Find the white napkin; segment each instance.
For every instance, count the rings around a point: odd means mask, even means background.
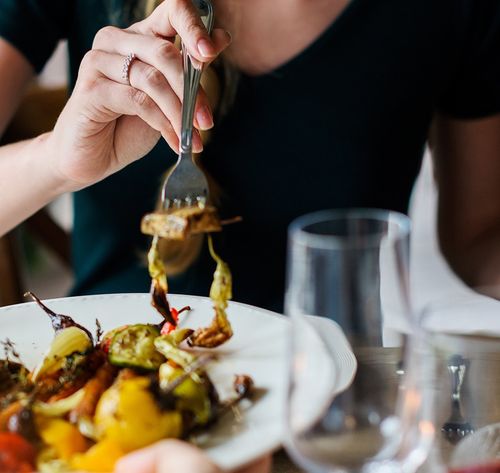
[[[438,301],[429,304],[419,315],[419,323],[425,330],[455,334],[480,335],[494,337],[500,337],[500,301],[486,296],[480,295],[474,292],[470,291],[471,292],[446,296]]]

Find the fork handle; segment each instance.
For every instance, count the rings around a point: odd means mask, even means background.
[[[183,74],[184,78],[184,85],[182,111],[180,155],[191,155],[192,151],[192,142],[193,126],[194,110],[198,91],[203,68],[203,64],[194,59],[190,56],[184,43],[182,43]],[[202,19],[209,34],[211,34],[213,23],[213,10],[210,2],[204,2],[204,5],[207,10],[206,14]]]
[[[453,355],[448,362],[448,370],[451,376],[452,384],[452,399],[455,401],[460,401],[461,395],[461,391],[464,380],[467,367],[467,360],[459,355]]]
[[[199,69],[194,66],[191,58],[187,52],[184,43],[182,46],[182,50],[184,73],[184,86],[182,110],[181,146],[180,147],[181,154],[191,154],[192,148],[193,120],[195,104],[201,76],[201,66]]]

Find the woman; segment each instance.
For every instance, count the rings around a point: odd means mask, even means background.
[[[235,104],[217,129],[204,155],[204,163],[222,185],[233,208],[226,213],[240,213],[246,222],[226,229],[226,257],[235,271],[235,298],[276,309],[283,291],[284,239],[286,224],[296,215],[321,207],[374,206],[405,210],[432,116],[436,118],[434,142],[440,188],[440,223],[444,251],[455,268],[470,283],[491,282],[496,264],[493,247],[497,214],[496,182],[498,155],[498,75],[494,55],[498,41],[498,8],[494,2],[445,2],[379,3],[369,6],[364,2],[272,2],[216,2],[219,22],[233,31],[234,40],[225,60],[241,73]],[[19,191],[8,173],[24,176],[25,194],[1,224],[5,231],[60,193],[100,183],[75,195],[74,253],[77,282],[75,293],[147,290],[147,276],[137,255],[148,245],[136,229],[141,215],[152,208],[161,174],[176,157],[161,141],[149,158],[112,177],[101,179],[151,150],[161,132],[172,147],[176,148],[180,108],[180,58],[167,39],[176,32],[189,31],[189,22],[199,25],[192,36],[183,34],[192,54],[202,61],[212,60],[230,41],[222,30],[215,31],[213,48],[204,58],[195,45],[205,35],[187,2],[167,1],[145,20],[125,30],[101,28],[109,20],[104,2],[41,2],[36,10],[24,2],[4,2],[2,10],[2,86],[2,126],[7,122],[34,67],[40,69],[58,37],[69,36],[74,79],[80,58],[84,57],[76,87],[53,133],[3,150],[4,204]],[[171,289],[205,293],[211,272],[202,255],[194,268]],[[197,112],[199,128],[209,128],[212,120],[202,96]],[[131,51],[137,55],[126,80],[121,79],[122,58]],[[35,42],[26,34],[36,27],[41,33]]]
[[[62,192],[75,191],[74,254],[77,293],[146,291],[149,283],[142,256],[149,242],[137,230],[141,216],[152,209],[163,172],[174,162],[178,143],[182,86],[180,54],[171,41],[178,33],[193,57],[208,64],[230,44],[222,61],[239,77],[222,86],[235,92],[203,152],[203,164],[222,188],[221,207],[224,215],[241,215],[244,222],[226,228],[217,244],[234,271],[234,299],[280,310],[283,291],[286,226],[295,216],[324,207],[380,207],[405,211],[430,127],[434,120],[432,140],[440,195],[439,220],[442,249],[454,269],[470,284],[481,285],[498,281],[499,254],[496,248],[500,210],[500,134],[499,37],[500,9],[496,1],[416,0],[407,1],[325,0],[215,0],[217,27],[210,39],[188,0],[165,0],[146,19],[131,24],[126,12],[136,13],[146,2],[100,0],[89,1],[1,0],[0,17],[0,63],[1,91],[0,130],[6,126],[32,73],[41,69],[60,37],[69,38],[73,92],[52,133],[0,149],[0,176],[4,211],[0,217],[0,231],[5,232]],[[171,291],[207,294],[213,268],[204,250],[190,269],[172,280]],[[214,114],[207,96],[200,93],[194,122],[199,131],[212,128]],[[121,74],[126,54],[136,54],[125,78]],[[16,176],[22,176],[23,194],[19,195]],[[201,140],[195,132],[195,149],[201,151]],[[128,28],[105,27],[111,20]]]

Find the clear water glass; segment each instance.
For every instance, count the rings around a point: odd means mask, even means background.
[[[319,212],[299,218],[290,226],[285,309],[291,318],[289,381],[286,415],[287,449],[297,463],[309,472],[413,472],[424,461],[432,433],[432,428],[423,417],[431,415],[421,410],[424,394],[418,390],[424,374],[414,361],[421,346],[417,342],[405,343],[405,333],[411,332],[413,324],[408,284],[408,269],[410,222],[406,216],[392,211],[365,209],[350,209]],[[341,328],[356,359],[357,365],[353,371],[343,355],[339,355],[340,338],[334,336],[324,323]],[[321,317],[323,324],[312,323],[310,316]],[[404,350],[413,352],[405,364]],[[408,371],[405,381],[401,383],[403,367]]]

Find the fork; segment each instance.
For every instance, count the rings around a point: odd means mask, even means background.
[[[192,146],[193,122],[195,104],[200,82],[203,66],[196,59],[192,59],[183,43],[182,50],[184,85],[182,111],[180,150],[177,162],[164,181],[161,195],[163,208],[190,206],[194,204],[204,206],[208,196],[208,183],[204,174],[193,161]],[[196,7],[209,34],[212,30],[214,19],[213,7],[210,0],[192,0]]]
[[[452,355],[448,362],[448,370],[451,374],[452,380],[451,411],[450,417],[444,424],[441,429],[444,436],[450,443],[454,444],[458,443],[461,439],[474,432],[474,427],[463,417],[461,402],[461,391],[468,363],[468,361],[459,355]]]

